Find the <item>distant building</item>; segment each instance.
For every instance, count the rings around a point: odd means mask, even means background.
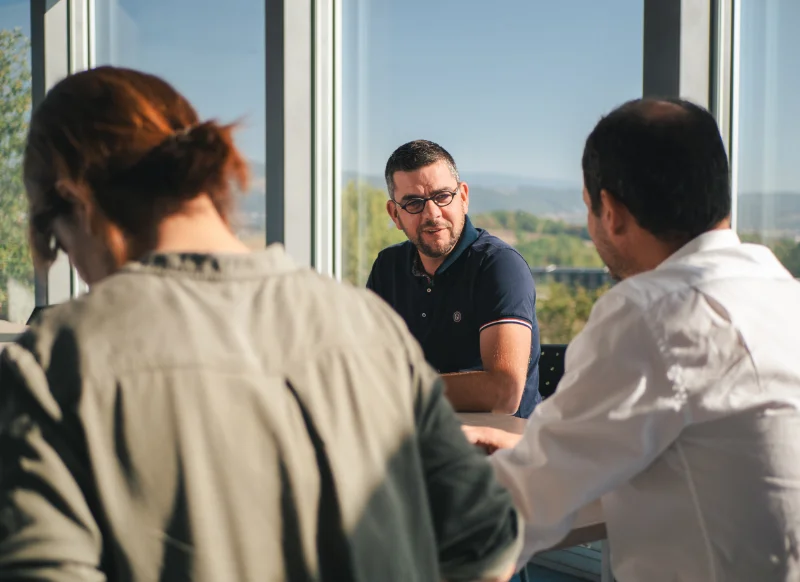
[[[535,267],[531,268],[531,272],[537,284],[553,282],[562,283],[571,286],[581,286],[588,289],[595,289],[614,282],[606,268],[559,267],[554,265],[545,267]]]

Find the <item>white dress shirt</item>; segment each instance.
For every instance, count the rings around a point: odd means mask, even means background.
[[[570,531],[577,509],[601,498],[611,550],[612,569],[619,582],[641,581],[756,582],[800,580],[800,285],[765,246],[742,244],[734,232],[721,229],[698,236],[654,270],[624,280],[598,300],[584,329],[568,347],[564,376],[555,394],[536,408],[516,449],[497,452],[491,459],[501,481],[510,489],[527,524],[522,564],[533,554],[558,542]]]

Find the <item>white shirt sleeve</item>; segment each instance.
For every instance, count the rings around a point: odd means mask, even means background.
[[[666,365],[641,309],[621,294],[611,291],[597,303],[585,328],[572,342],[567,351],[564,376],[553,396],[537,406],[528,423],[523,438],[514,449],[496,452],[491,458],[499,479],[510,491],[526,523],[525,544],[519,563],[525,563],[534,554],[558,543],[570,531],[577,511],[643,470],[676,439],[684,424],[682,413],[683,396],[669,380]]]

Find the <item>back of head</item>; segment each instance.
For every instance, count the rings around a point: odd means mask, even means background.
[[[156,76],[122,68],[101,67],[67,77],[53,88],[32,115],[24,161],[24,177],[29,199],[32,241],[36,258],[46,263],[54,258],[47,221],[37,220],[65,209],[65,186],[89,208],[93,225],[110,221],[131,237],[145,236],[164,217],[179,210],[183,204],[201,194],[207,194],[222,217],[226,219],[231,202],[231,180],[236,181],[242,190],[247,186],[247,166],[232,142],[232,126],[222,126],[213,121],[202,122],[191,104],[170,85]]]
[[[725,148],[715,120],[708,111],[688,101],[676,99],[637,99],[624,104],[600,120],[587,139],[583,155],[584,182],[594,211],[599,212],[601,191],[605,190],[628,209],[640,226],[663,241],[680,245],[717,226],[730,215],[731,201],[729,166]]]
[[[399,147],[393,152],[387,162],[385,169],[385,179],[390,197],[394,200],[394,172],[412,172],[435,163],[442,161],[446,164],[454,178],[458,181],[459,175],[456,163],[450,153],[437,143],[426,140],[414,140]]]

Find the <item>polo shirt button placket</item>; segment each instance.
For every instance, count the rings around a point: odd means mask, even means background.
[[[432,292],[433,282],[432,278],[428,277],[427,280],[427,284],[426,291],[429,295]],[[428,313],[424,312],[421,314],[423,318],[427,318],[427,314]]]

